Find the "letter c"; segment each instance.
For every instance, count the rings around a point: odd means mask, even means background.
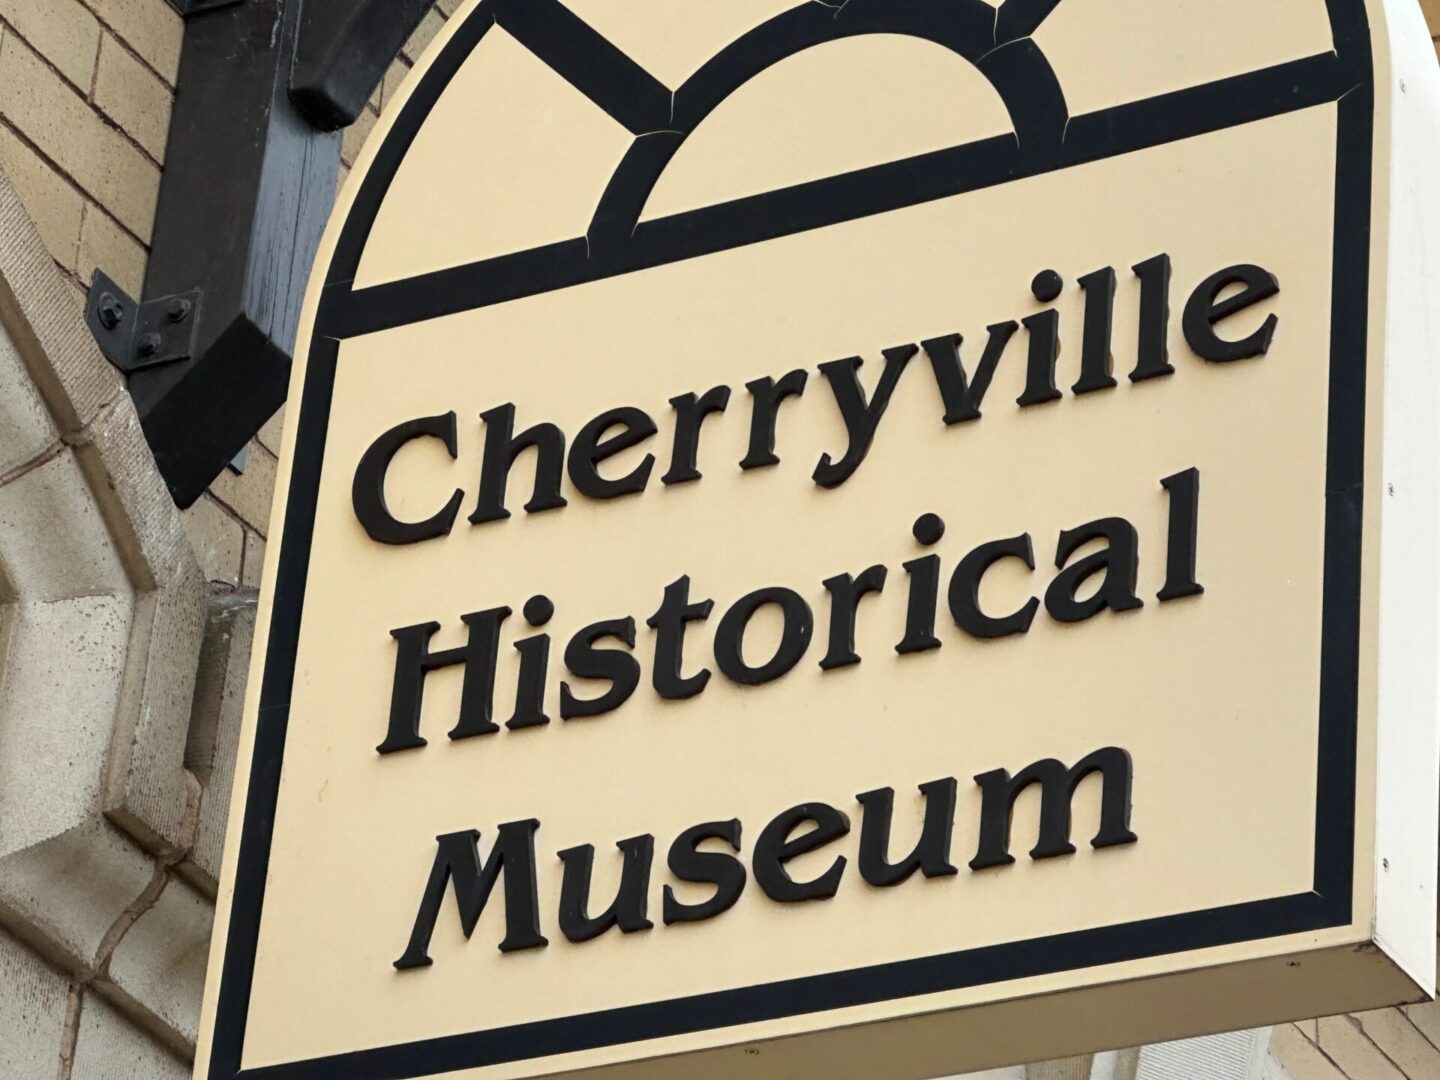
[[[455,411],[444,414],[407,421],[382,434],[363,455],[355,473],[352,489],[352,502],[356,517],[371,539],[383,544],[404,545],[447,535],[451,531],[464,496],[462,489],[456,489],[450,500],[438,513],[423,521],[411,523],[398,521],[389,510],[385,497],[386,474],[394,457],[403,446],[417,438],[432,437],[443,441],[452,459],[457,458],[457,419]]]
[[[1026,534],[985,544],[975,549],[964,557],[953,575],[949,590],[949,606],[957,626],[971,636],[983,639],[992,639],[1028,632],[1039,607],[1039,601],[1032,597],[1018,611],[1003,617],[993,617],[980,610],[979,593],[984,574],[997,562],[1006,558],[1017,558],[1033,571],[1035,567],[1031,537]]]

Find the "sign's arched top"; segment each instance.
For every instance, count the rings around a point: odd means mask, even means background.
[[[1096,4],[1073,1],[892,0],[764,0],[715,25],[701,17],[686,43],[704,61],[668,86],[603,34],[639,44],[641,57],[661,50],[646,24],[666,20],[634,5],[574,5],[579,15],[555,0],[484,0],[454,23],[358,165],[358,187],[329,270],[331,303],[341,333],[363,332],[456,309],[765,239],[1123,153],[1336,98],[1369,66],[1362,0],[1282,0],[1259,9],[1238,0],[1209,5]],[[817,54],[800,79],[785,79],[785,67],[822,46],[863,41],[833,65]],[[658,217],[647,208],[672,168],[691,181],[662,201],[684,211]],[[858,121],[844,112],[847,86],[870,104]],[[950,59],[920,64],[906,42],[921,42]],[[726,123],[726,104],[742,94],[748,99],[738,121]],[[766,143],[767,127],[805,142]],[[779,168],[756,167],[752,147],[761,148]],[[706,139],[707,126],[723,128],[724,144]],[[862,52],[870,66],[856,78],[855,61]],[[402,296],[424,291],[429,297],[411,305]],[[601,30],[581,20],[592,8]]]

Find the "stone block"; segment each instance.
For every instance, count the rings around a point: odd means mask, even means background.
[[[45,161],[8,129],[0,125],[0,172],[10,180],[51,255],[64,267],[75,270],[82,221],[86,204],[83,196]]]
[[[228,512],[208,496],[203,496],[180,515],[202,572],[209,582],[233,586],[239,584],[245,550],[245,534],[243,526]]]
[[[19,352],[1,324],[0,326],[0,386],[5,388],[0,395],[0,483],[18,468],[33,461],[57,444],[59,436],[51,420],[47,407],[29,379]],[[9,591],[0,579],[0,602]]]
[[[105,795],[105,813],[158,855],[175,858],[192,844],[200,794],[198,780],[183,767],[195,678],[195,664],[204,630],[203,592],[197,570],[193,582],[178,583],[168,589],[146,594],[136,601],[131,665],[137,669],[126,682],[126,693],[115,719]]]
[[[188,1064],[128,1020],[96,993],[86,993],[81,1007],[73,1065],[69,1080],[189,1080],[190,1070]]]
[[[108,407],[126,395],[123,376],[104,359],[84,323],[76,289],[58,270],[13,186],[0,177],[0,319],[19,350],[34,383],[46,401],[57,428],[65,435],[77,434]],[[0,60],[7,48],[0,41]]]
[[[69,991],[68,981],[14,938],[0,931],[0,1034],[0,1076],[21,1080],[32,1077],[47,1079],[55,1075],[62,1046]]]
[[[260,444],[252,440],[243,475],[236,475],[226,468],[211,486],[211,493],[234,512],[244,522],[264,537],[268,535],[269,520],[278,464],[277,459]]]
[[[171,88],[122,46],[113,35],[106,34],[101,43],[93,96],[95,104],[130,135],[155,159],[163,160],[173,99]]]
[[[43,842],[0,857],[0,918],[9,930],[68,970],[87,972],[98,962],[102,945],[115,924],[149,887],[155,875],[154,864],[132,843],[92,812],[90,819],[71,830]]]
[[[222,601],[212,616],[201,655],[187,762],[203,785],[203,798],[190,862],[181,868],[187,877],[213,896],[219,877],[234,778],[246,685],[256,617],[256,603],[235,598]]]
[[[261,588],[266,554],[266,542],[254,533],[247,533],[246,538],[241,584],[245,587],[257,589]]]
[[[165,1042],[177,1051],[194,1055],[214,911],[209,901],[182,881],[171,879],[150,908],[144,912],[114,948],[102,981],[106,991],[148,1019],[147,1026],[161,1035]]]
[[[99,47],[100,27],[94,15],[77,0],[0,0],[0,17],[11,24],[23,38],[83,93],[89,89]]]
[[[106,526],[74,451],[67,449],[55,457],[0,486],[0,561],[22,602],[66,599],[78,595],[128,594],[130,587],[126,573],[109,539]]]
[[[0,113],[57,165],[143,242],[149,242],[159,187],[160,169],[92,110],[86,100],[52,70],[15,35],[6,35],[0,46]]]
[[[129,396],[120,399],[72,439],[91,486],[112,524],[112,542],[130,568],[132,584],[144,592],[185,582],[199,602],[203,591],[197,563],[168,489],[159,473]]]
[[[119,681],[129,641],[129,614],[127,602],[108,596],[97,596],[12,606],[4,615],[5,663],[0,670],[0,855],[6,855],[71,829],[98,811],[101,778],[110,741],[110,731],[121,696]],[[62,702],[64,711],[57,717],[56,704]]]
[[[1395,1067],[1363,1032],[1358,1021],[1348,1016],[1324,1018],[1319,1023],[1319,1049],[1352,1080],[1412,1080]]]
[[[176,80],[184,31],[183,19],[167,0],[88,0],[89,4],[107,26],[134,51],[168,84],[173,86]]]

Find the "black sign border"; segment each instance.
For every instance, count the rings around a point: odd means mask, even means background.
[[[1325,54],[1066,121],[1065,138],[1025,147],[1011,136],[866,170],[630,228],[606,229],[603,204],[590,237],[366,290],[351,287],[360,255],[391,179],[430,110],[472,49],[497,21],[522,38],[556,26],[572,35],[550,49],[559,62],[577,45],[600,50],[603,60],[582,70],[609,86],[577,86],[634,130],[644,121],[630,114],[648,75],[549,0],[483,0],[420,79],[364,179],[330,266],[303,387],[209,1068],[209,1080],[339,1080],[356,1077],[413,1078],[782,1018],[1349,925],[1352,915],[1374,117],[1374,87],[1369,22],[1364,0],[1327,0],[1336,50]],[[1222,129],[1326,102],[1338,102],[1338,120],[1314,884],[1309,892],[936,956],[246,1070],[241,1067],[316,509],[340,339],[730,248]],[[1000,14],[1038,23],[1057,0],[1008,0]],[[1029,36],[1013,49],[1023,82],[1043,86],[1025,52]],[[1002,94],[1013,74],[985,71]]]

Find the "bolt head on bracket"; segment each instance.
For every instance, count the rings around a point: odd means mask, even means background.
[[[196,314],[200,296],[199,291],[137,303],[103,272],[96,269],[87,299],[86,321],[106,358],[127,375],[140,371],[188,359],[193,355],[198,321]]]

